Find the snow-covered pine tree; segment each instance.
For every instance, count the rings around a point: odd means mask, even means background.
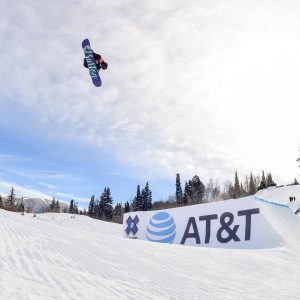
[[[203,203],[203,199],[205,192],[205,187],[203,183],[201,181],[198,175],[195,175],[192,179],[190,184],[192,188],[192,198],[193,204],[196,204]]]
[[[188,182],[185,182],[184,196],[183,203],[184,201],[184,205],[193,204],[192,201],[193,191],[190,179]]]

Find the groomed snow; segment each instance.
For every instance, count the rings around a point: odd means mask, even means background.
[[[35,218],[30,214],[22,215],[0,210],[0,299],[60,299],[98,299],[300,299],[300,218],[291,212],[286,213],[272,209],[265,216],[268,222],[281,237],[284,242],[280,247],[261,249],[226,249],[200,248],[176,245],[165,245],[138,240],[122,238],[122,225],[108,223],[77,215],[73,218],[68,214],[40,214]],[[265,190],[257,196],[283,204],[289,204],[289,196],[295,196],[297,200],[291,206],[300,208],[300,186],[293,186]]]

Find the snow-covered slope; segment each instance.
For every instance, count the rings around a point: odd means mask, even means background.
[[[270,205],[269,209],[264,210],[266,220],[283,240],[279,247],[260,249],[222,249],[200,248],[176,245],[166,245],[123,238],[121,234],[122,226],[91,219],[85,216],[77,216],[73,218],[68,214],[40,214],[35,218],[30,214],[22,215],[0,210],[0,299],[148,299],[299,299],[300,291],[300,219],[291,211]],[[288,203],[291,190],[289,186],[285,190],[273,189],[259,193],[259,197],[264,197],[275,201]],[[300,200],[300,190],[296,189],[293,196]]]
[[[257,196],[269,201],[272,201],[277,203],[284,204],[288,205],[294,212],[299,208],[300,208],[300,185],[293,185],[289,186],[283,186],[278,188],[274,187],[269,188],[265,190],[262,190],[257,193]],[[289,200],[290,197],[295,197],[296,200],[291,202]]]

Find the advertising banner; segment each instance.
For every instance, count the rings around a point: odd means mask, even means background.
[[[146,240],[152,242],[216,248],[254,248],[275,247],[280,245],[281,240],[272,227],[267,221],[265,217],[266,210],[275,209],[272,207],[251,197],[236,199],[204,204],[195,205],[169,209],[157,211],[131,212],[124,215],[123,228],[124,236],[130,238]]]

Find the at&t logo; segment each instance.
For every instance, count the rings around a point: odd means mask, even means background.
[[[173,243],[174,240],[176,235],[176,225],[172,216],[165,212],[159,212],[154,215],[151,218],[147,227],[147,231],[146,236],[149,241],[163,243]]]

